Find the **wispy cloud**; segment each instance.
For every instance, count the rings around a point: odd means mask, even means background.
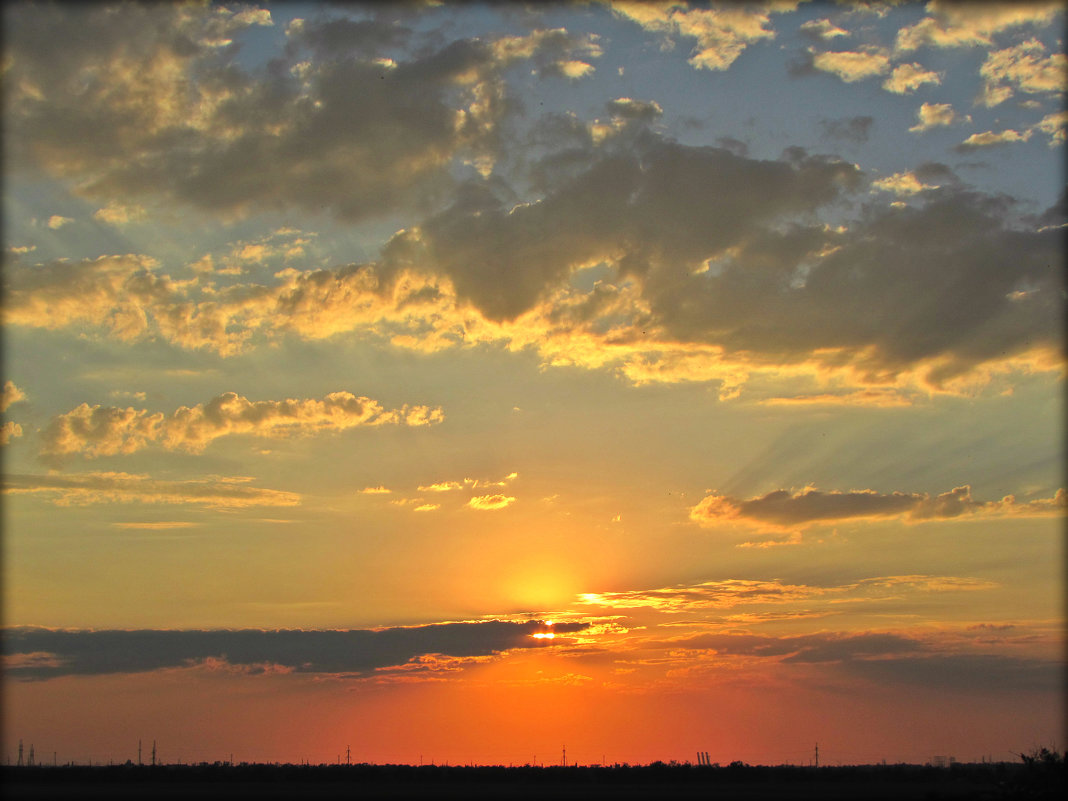
[[[168,450],[200,452],[218,438],[235,435],[246,435],[268,438],[281,438],[341,431],[356,427],[395,424],[417,427],[441,422],[445,416],[440,407],[407,406],[387,411],[376,401],[344,391],[329,393],[322,399],[297,399],[252,401],[233,392],[223,393],[205,404],[179,408],[170,414],[139,409],[82,404],[69,412],[54,417],[43,432],[42,456],[52,458],[81,454],[89,458],[105,455],[130,454],[157,442]]]
[[[972,497],[970,487],[963,486],[934,496],[924,493],[880,493],[873,490],[825,491],[806,489],[796,492],[778,490],[759,497],[744,500],[714,493],[707,496],[690,510],[690,519],[703,526],[737,523],[760,527],[789,528],[842,520],[899,518],[913,522],[919,521],[1011,516],[1022,517],[1062,515],[1068,507],[1068,494],[1061,488],[1052,498],[1020,502],[1012,495],[997,501],[979,501]]]
[[[14,494],[39,494],[50,498],[58,506],[80,506],[104,503],[192,504],[221,509],[230,509],[260,506],[293,506],[300,503],[300,496],[292,492],[249,486],[249,477],[213,477],[185,480],[158,480],[148,476],[118,472],[92,472],[77,474],[10,474],[5,477],[4,493]]]

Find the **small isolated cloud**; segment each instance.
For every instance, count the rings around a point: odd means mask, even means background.
[[[804,23],[800,26],[800,30],[804,33],[825,40],[830,40],[840,36],[848,36],[849,32],[840,28],[833,24],[827,19],[821,19],[817,20],[810,20]]]
[[[627,119],[651,121],[656,119],[663,115],[663,109],[657,102],[636,100],[625,97],[609,101],[606,105],[609,112],[612,116]]]
[[[890,70],[890,61],[888,53],[882,50],[870,51],[835,51],[817,52],[811,51],[812,65],[815,69],[834,74],[847,83],[851,83],[884,74]]]
[[[389,494],[393,491],[383,486],[380,485],[375,487],[367,487],[359,491],[362,494]]]
[[[204,479],[180,481],[152,479],[148,476],[117,472],[93,472],[78,474],[12,474],[5,477],[4,493],[17,494],[38,494],[50,497],[56,506],[80,506],[103,503],[193,504],[216,509],[230,509],[260,506],[294,506],[300,504],[300,496],[292,492],[252,487],[247,477],[213,477]]]
[[[24,391],[17,386],[12,380],[6,380],[0,393],[0,413],[6,412],[9,407],[14,404],[26,399]]]
[[[991,108],[1010,98],[1018,91],[1030,94],[1062,93],[1066,87],[1066,73],[1068,69],[1068,55],[1057,53],[1045,57],[1046,49],[1044,45],[1035,38],[1009,48],[989,53],[980,70],[984,85],[978,102]]]
[[[918,124],[909,128],[909,131],[919,133],[935,127],[949,126],[962,119],[953,109],[951,104],[923,103],[917,112]],[[964,117],[965,122],[971,117]]]
[[[146,215],[145,209],[138,205],[127,205],[111,200],[106,206],[97,210],[93,215],[94,219],[112,225],[120,225],[143,219]]]
[[[74,221],[72,218],[70,218],[58,215],[52,215],[47,222],[48,229],[56,230]]]
[[[494,494],[492,495],[477,496],[470,499],[467,504],[469,508],[477,510],[496,510],[505,508],[514,502],[517,498],[500,494]]]
[[[0,427],[0,445],[5,445],[9,444],[11,440],[23,436],[23,430],[20,424],[12,421],[6,421]]]
[[[1065,143],[1066,139],[1066,128],[1068,128],[1068,111],[1061,110],[1047,115],[1038,123],[1033,127],[1044,133],[1051,137],[1049,144],[1051,148]]]
[[[894,68],[893,72],[883,83],[883,88],[895,94],[907,94],[926,84],[932,84],[937,85],[941,84],[941,75],[937,72],[926,70],[919,64],[914,63],[910,64],[901,64]]]
[[[988,131],[972,135],[955,147],[956,151],[963,152],[988,147],[1028,141],[1032,134],[1032,129],[1026,129],[1021,133],[1010,128],[1000,132]]]
[[[320,399],[288,399],[281,401],[253,401],[229,391],[206,403],[180,408],[168,415],[141,409],[82,405],[69,412],[54,417],[43,433],[42,457],[61,457],[79,453],[87,457],[132,453],[157,442],[167,449],[198,453],[219,437],[241,434],[271,438],[282,438],[340,431],[356,427],[389,424],[420,426],[442,421],[445,417],[440,407],[405,407],[387,411],[376,401],[347,392],[333,392]]]
[[[925,184],[912,172],[903,172],[894,174],[885,178],[873,181],[873,188],[880,191],[889,192],[899,196],[905,196],[912,195],[925,190],[937,188],[937,184]]]
[[[436,503],[428,503],[417,506],[412,510],[415,512],[424,512],[433,511],[439,509],[441,505]]]
[[[778,490],[759,497],[743,500],[714,493],[707,496],[690,510],[690,519],[702,526],[740,523],[755,527],[766,527],[787,529],[832,521],[899,518],[911,522],[979,517],[1035,517],[1062,515],[1068,505],[1068,493],[1062,488],[1052,498],[1019,503],[1011,494],[999,501],[984,502],[972,499],[970,487],[962,486],[933,497],[925,493],[881,493],[871,490],[857,490],[845,492],[806,489],[795,493],[785,490]]]

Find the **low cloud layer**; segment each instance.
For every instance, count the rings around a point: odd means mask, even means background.
[[[912,522],[987,516],[1000,517],[1008,516],[1029,517],[1062,515],[1068,507],[1068,494],[1061,488],[1052,498],[1020,502],[1013,496],[1007,496],[999,501],[979,501],[972,497],[970,487],[963,486],[935,496],[924,493],[897,493],[884,494],[869,490],[843,492],[806,489],[799,492],[780,490],[747,500],[711,493],[690,510],[690,519],[705,527],[733,523],[782,528],[802,527],[818,523],[858,519],[880,519],[899,518]]]
[[[280,438],[346,430],[355,427],[395,424],[419,427],[441,422],[445,416],[440,407],[407,406],[387,411],[376,401],[347,392],[333,392],[320,399],[288,399],[281,401],[252,401],[229,391],[204,404],[180,408],[168,415],[141,409],[82,405],[69,412],[54,417],[42,434],[41,456],[52,459],[77,454],[89,457],[133,453],[155,442],[169,450],[202,451],[217,438],[241,434],[270,438]]]
[[[17,495],[40,495],[60,506],[82,506],[105,503],[190,504],[216,509],[231,509],[262,506],[293,506],[300,503],[300,496],[293,492],[255,487],[250,484],[253,479],[244,476],[207,478],[186,480],[162,480],[143,475],[115,472],[91,472],[78,474],[9,474],[5,476],[3,493]]]
[[[361,676],[379,669],[417,663],[427,656],[464,657],[487,656],[517,648],[551,647],[552,640],[532,636],[548,630],[538,621],[517,622],[495,620],[367,630],[222,630],[200,631],[176,630],[107,630],[83,631],[18,628],[4,630],[3,645],[7,676],[17,679],[45,679],[62,676],[144,672],[168,668],[191,667],[211,661],[256,672],[275,671]],[[588,623],[556,623],[552,629],[557,635],[583,631]]]
[[[671,613],[752,605],[780,605],[798,602],[827,601],[838,603],[845,601],[867,602],[898,598],[912,592],[984,590],[995,587],[991,582],[973,578],[945,576],[908,575],[870,578],[848,584],[827,586],[787,584],[778,580],[751,580],[729,579],[648,590],[598,593],[585,593],[579,596],[579,602],[583,605],[615,609],[636,608],[649,608]]]

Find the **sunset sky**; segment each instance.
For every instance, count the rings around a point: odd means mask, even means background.
[[[27,4],[3,5],[3,760],[14,762],[20,738],[44,761],[124,761],[155,739],[162,761],[335,761],[491,763],[601,763],[709,759],[774,764],[836,763],[1004,759],[1039,746],[1064,748],[1064,619],[1065,17],[1062,4],[811,2],[703,4]]]

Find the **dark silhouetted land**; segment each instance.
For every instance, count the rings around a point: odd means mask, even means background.
[[[656,763],[638,766],[584,767],[463,767],[388,765],[321,765],[214,764],[149,766],[123,765],[115,766],[3,767],[4,797],[11,799],[180,799],[389,799],[404,798],[447,799],[476,798],[629,799],[646,798],[757,801],[768,799],[871,799],[875,801],[898,799],[1060,799],[1065,789],[1065,763],[1059,760],[1010,763],[956,764],[947,768],[915,765],[884,765],[837,767],[752,766],[736,763],[725,767]]]

